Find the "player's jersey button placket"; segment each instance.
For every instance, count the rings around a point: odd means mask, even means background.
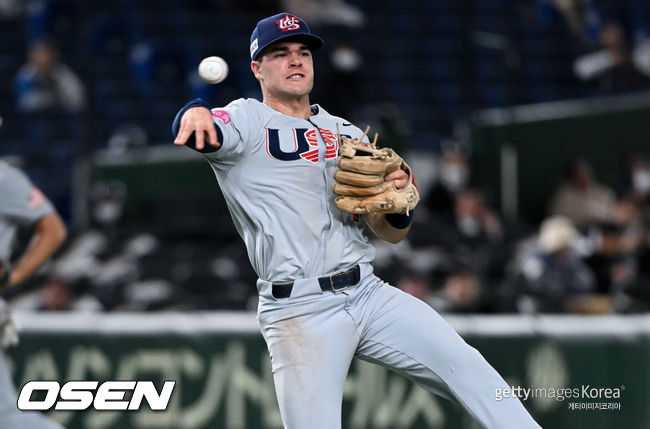
[[[327,164],[327,159],[326,154],[327,146],[325,141],[322,136],[319,126],[310,119],[306,120],[316,132],[315,134],[318,142],[318,166],[322,180],[318,181],[320,199],[322,223],[323,227],[321,233],[321,237],[319,245],[318,257],[313,262],[314,273],[324,274],[324,263],[327,259],[327,241],[332,225],[332,215],[329,209],[328,195]]]

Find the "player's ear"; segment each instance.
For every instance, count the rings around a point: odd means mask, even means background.
[[[262,76],[260,72],[261,65],[259,61],[255,61],[255,60],[251,62],[251,69],[256,79],[261,80],[262,78]]]

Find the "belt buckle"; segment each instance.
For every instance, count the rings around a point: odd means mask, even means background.
[[[334,293],[336,293],[346,289],[349,286],[343,286],[339,288],[336,288],[333,283],[333,277],[336,275],[333,275],[329,277],[329,279],[330,287]]]

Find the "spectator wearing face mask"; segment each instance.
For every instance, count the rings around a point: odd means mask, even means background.
[[[454,209],[456,196],[461,192],[466,189],[470,181],[470,166],[469,162],[470,152],[467,147],[459,143],[446,141],[441,144],[441,153],[438,172],[438,177],[424,201],[426,205],[432,212],[435,216],[442,217],[450,215]]]
[[[650,197],[650,162],[644,154],[634,153],[628,156],[626,168],[624,176],[622,180],[620,192],[631,197],[639,205],[642,210],[647,208]]]

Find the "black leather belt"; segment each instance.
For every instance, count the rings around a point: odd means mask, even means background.
[[[358,264],[350,270],[334,274],[330,276],[319,277],[318,280],[321,290],[337,292],[356,284],[360,281],[360,268]],[[280,282],[272,284],[272,294],[276,299],[290,297],[294,282]]]

